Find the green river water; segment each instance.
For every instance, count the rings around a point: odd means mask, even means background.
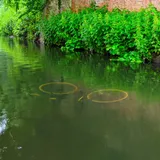
[[[0,160],[160,160],[160,74],[158,66],[150,65],[140,65],[132,64],[129,66],[119,63],[111,63],[106,60],[95,57],[76,59],[69,57],[65,58],[63,54],[56,48],[48,49],[42,46],[37,46],[32,43],[25,43],[12,39],[0,38]],[[69,94],[55,94],[51,92],[64,93],[71,91],[76,91]],[[110,101],[112,103],[98,103],[93,101]],[[38,88],[42,85],[48,83],[48,85],[42,86],[42,90],[47,91],[47,93],[43,92]],[[93,91],[97,91],[90,95],[88,100],[87,95]],[[101,89],[111,89],[104,91],[99,91]]]

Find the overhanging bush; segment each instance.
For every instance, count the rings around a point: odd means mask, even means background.
[[[38,24],[41,19],[41,11],[37,5],[38,1],[33,1],[36,8],[33,8],[31,4],[27,1],[20,0],[22,1],[12,1],[13,4],[7,2],[10,2],[8,1],[3,1],[3,2],[0,7],[0,35],[10,36],[13,35],[19,37],[27,38],[31,40],[37,38],[37,36],[39,33],[40,29],[38,28]],[[15,9],[15,7],[18,2],[19,4],[19,9]],[[25,6],[28,4],[30,7]]]

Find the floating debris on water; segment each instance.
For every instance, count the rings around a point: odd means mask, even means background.
[[[100,90],[94,91],[90,93],[87,95],[87,99],[97,103],[110,103],[119,102],[127,98],[128,97],[128,93],[125,91],[117,89],[102,89]],[[105,94],[107,99],[108,96],[110,96],[111,92],[114,93],[119,93],[123,94],[122,97],[118,97],[114,99],[109,100],[105,99],[107,100],[103,99],[105,100],[98,100],[98,98],[96,99],[92,98],[95,97],[92,95],[96,95],[97,92],[99,95],[103,95],[103,94],[105,92],[108,92],[107,95],[106,94],[107,93],[105,93],[104,96]]]
[[[78,101],[81,101],[83,98],[83,96],[79,98]]]
[[[39,96],[41,95],[37,93],[33,93],[29,95],[35,96]]]
[[[39,90],[42,92],[49,94],[61,95],[70,94],[71,94],[77,91],[78,89],[78,87],[71,83],[65,82],[49,82],[51,83],[46,83],[39,86]],[[46,90],[44,90],[44,87],[47,86],[50,85],[65,85],[70,86],[74,89],[67,92],[50,92]]]
[[[97,92],[101,95],[104,93],[101,91]]]
[[[52,99],[52,97],[48,99],[52,100],[56,100],[57,99],[53,97]]]

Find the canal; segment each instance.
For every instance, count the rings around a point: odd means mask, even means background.
[[[130,64],[130,66],[126,64],[109,62],[107,59],[96,56],[85,58],[76,58],[72,56],[65,57],[58,48],[49,48],[42,46],[38,46],[32,43],[19,41],[14,39],[0,38],[0,159],[5,160],[100,160],[160,160],[160,154],[159,150],[160,146],[160,72],[157,66],[146,64],[144,65]]]

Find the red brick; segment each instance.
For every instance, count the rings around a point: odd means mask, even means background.
[[[123,9],[123,8],[131,10],[138,10],[142,7],[144,8],[148,6],[149,3],[152,3],[159,11],[160,9],[160,0],[95,0],[97,6],[101,6],[100,7],[104,5],[108,4],[108,8],[110,11],[114,8],[118,8]],[[72,10],[77,12],[78,8],[87,7],[89,6],[92,0],[72,0]]]

